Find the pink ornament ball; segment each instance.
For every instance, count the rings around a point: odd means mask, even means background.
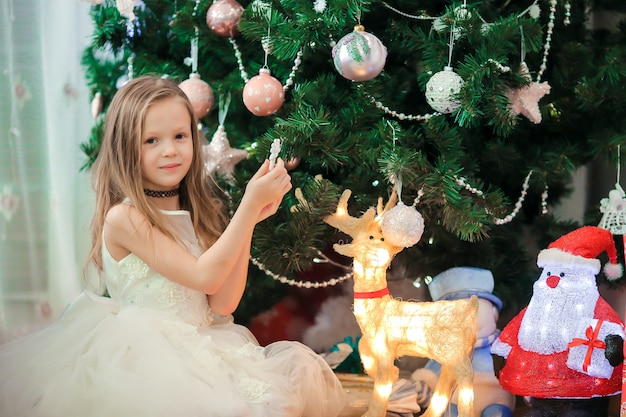
[[[245,86],[243,92],[243,102],[247,109],[255,115],[260,116],[268,116],[273,114],[280,109],[284,101],[284,92],[283,87],[277,79],[271,76],[270,70],[262,68],[257,76],[252,77]]]
[[[208,28],[219,36],[229,38],[236,36],[239,33],[238,28],[241,15],[244,9],[236,0],[218,0],[211,5],[207,11],[206,20]]]
[[[200,79],[200,75],[196,73],[192,73],[188,79],[179,84],[179,86],[187,96],[191,103],[197,119],[200,119],[206,116],[211,110],[214,104],[214,94],[208,83]]]

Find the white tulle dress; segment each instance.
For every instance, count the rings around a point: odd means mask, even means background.
[[[205,295],[174,283],[152,270],[132,253],[117,263],[103,247],[104,274],[110,298],[105,298],[86,291],[72,303],[60,319],[43,330],[0,346],[0,416],[5,417],[258,417],[335,417],[344,408],[345,394],[340,383],[325,361],[306,346],[297,342],[283,341],[262,347],[245,327],[233,323],[232,318],[218,317],[210,311]],[[188,211],[166,212],[175,224],[183,240],[196,255],[199,251]]]

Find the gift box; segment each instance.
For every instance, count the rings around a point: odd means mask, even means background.
[[[610,378],[613,372],[613,368],[605,357],[605,339],[607,335],[612,334],[624,337],[624,332],[620,324],[594,319],[582,320],[574,334],[574,339],[568,344],[569,350],[567,364],[569,368],[591,376],[603,378]]]

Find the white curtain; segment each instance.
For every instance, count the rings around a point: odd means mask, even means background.
[[[80,61],[82,52],[88,43],[92,31],[88,4],[75,0],[1,0],[0,5],[0,292],[0,334],[6,339],[37,328],[58,317],[66,306],[85,286],[82,270],[90,242],[88,230],[93,202],[89,173],[79,171],[84,159],[78,144],[87,139],[93,122],[90,113],[90,99]]]

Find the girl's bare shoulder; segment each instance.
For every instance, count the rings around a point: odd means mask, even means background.
[[[130,204],[124,203],[120,203],[110,208],[105,217],[105,228],[108,226],[116,229],[120,229],[130,231],[136,230],[141,224],[145,223],[146,219],[144,215],[137,208]]]

